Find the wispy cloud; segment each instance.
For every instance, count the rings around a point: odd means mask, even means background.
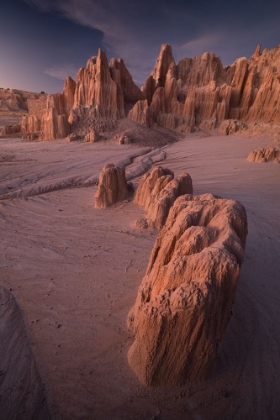
[[[173,50],[182,57],[186,55],[189,57],[191,57],[196,54],[202,54],[205,52],[214,52],[215,48],[218,46],[221,41],[221,37],[217,34],[208,34],[196,39],[193,39],[185,43],[180,45],[176,45]]]
[[[75,78],[78,68],[72,64],[66,64],[62,66],[57,66],[55,65],[51,67],[44,70],[44,73],[50,76],[64,81],[67,76],[70,76],[75,79]]]
[[[142,83],[151,71],[160,48],[160,44],[154,40],[154,38],[146,27],[146,23],[139,20],[138,11],[135,3],[125,0],[120,0],[117,2],[113,0],[107,0],[106,3],[102,0],[82,0],[78,1],[74,0],[25,0],[28,4],[36,7],[43,12],[55,12],[68,19],[78,24],[102,31],[103,37],[103,46],[110,57],[123,58],[127,66],[131,72],[136,83]],[[46,71],[49,75],[60,74],[54,68]]]
[[[249,55],[255,44],[262,42],[260,34],[265,38],[264,29],[266,25],[263,18],[259,23],[262,27],[258,29],[255,23],[247,25],[247,19],[243,16],[243,22],[228,18],[228,7],[226,3],[222,12],[217,7],[213,12],[211,3],[207,4],[209,16],[202,12],[191,3],[173,0],[174,4],[163,0],[144,0],[137,2],[127,0],[23,0],[28,4],[37,8],[43,12],[54,12],[64,18],[81,25],[101,31],[103,38],[101,47],[106,50],[108,57],[122,57],[136,82],[141,85],[152,69],[159,51],[161,43],[173,43],[174,57],[178,60],[186,56],[190,57],[200,55],[204,52],[214,52],[221,57],[225,63],[229,64],[240,55]],[[54,67],[45,71],[54,77],[62,78],[63,72]],[[273,24],[279,34],[279,22]],[[273,25],[270,17],[270,27]]]

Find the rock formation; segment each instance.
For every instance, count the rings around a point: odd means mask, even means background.
[[[62,94],[48,95],[41,104],[40,111],[34,110],[37,106],[35,101],[22,125],[22,133],[37,133],[38,137],[44,139],[62,138],[73,132],[83,138],[92,130],[100,132],[110,129],[118,119],[126,117],[148,127],[161,126],[182,132],[192,132],[196,127],[211,130],[220,128],[220,132],[230,134],[246,128],[246,124],[255,121],[280,123],[279,105],[280,89],[280,45],[272,50],[264,49],[262,53],[259,45],[250,59],[243,57],[238,59],[230,66],[223,67],[221,60],[212,53],[204,53],[201,57],[185,58],[175,63],[170,45],[164,43],[154,68],[141,90],[135,85],[122,59],[112,59],[108,65],[106,54],[100,50],[97,55],[88,60],[86,67],[79,69],[75,83],[69,76],[66,80]]]
[[[273,146],[268,148],[260,148],[253,151],[248,154],[247,160],[250,162],[255,162],[262,163],[272,161],[276,163],[280,163],[280,151],[276,150]]]
[[[0,114],[15,113],[18,115],[27,113],[29,109],[28,104],[28,100],[37,100],[46,95],[43,94],[30,92],[14,89],[6,89],[0,88]]]
[[[126,133],[121,133],[123,134],[116,135],[114,138],[114,139],[116,143],[121,145],[124,144],[131,144],[132,142],[130,138]]]
[[[191,179],[190,175],[185,173],[180,175],[174,179],[174,173],[165,167],[165,169],[159,166],[143,176],[139,183],[139,185],[135,195],[134,202],[144,207],[147,211],[147,216],[146,223],[142,220],[136,223],[137,226],[141,227],[152,227],[159,229],[164,225],[171,207],[175,201],[180,195],[193,193],[192,179]]]
[[[166,222],[158,236],[151,254],[146,274],[140,286],[135,304],[128,315],[128,325],[135,335],[135,340],[128,352],[128,363],[143,384],[155,386],[167,386],[180,385],[186,382],[205,379],[213,367],[219,346],[229,320],[234,299],[241,264],[243,260],[247,229],[246,211],[241,204],[233,200],[225,200],[209,194],[200,196],[184,195],[179,197],[171,208]]]
[[[125,200],[128,196],[130,187],[127,183],[125,175],[125,169],[123,168],[116,167],[112,164],[106,164],[102,170],[99,176],[99,181],[97,190],[95,196],[95,208],[105,208],[110,206],[120,201]]]
[[[200,57],[182,59],[176,66],[170,45],[164,44],[161,49],[155,68],[142,88],[148,103],[142,102],[136,103],[128,116],[135,121],[150,126],[153,122],[173,130],[188,132],[201,125],[210,129],[217,128],[225,120],[240,120],[249,122],[257,120],[279,122],[280,114],[276,105],[279,101],[280,87],[279,81],[280,65],[280,45],[272,50],[266,49],[261,53],[259,44],[250,59],[242,58],[235,61],[231,66],[223,67],[220,59],[213,54],[205,53]],[[239,128],[236,124],[231,123],[228,132],[230,134]],[[149,116],[147,119],[142,116]]]
[[[97,131],[93,130],[91,131],[84,137],[84,141],[87,142],[93,143],[98,141],[100,137]]]

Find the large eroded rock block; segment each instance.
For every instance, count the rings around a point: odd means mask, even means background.
[[[247,229],[246,209],[238,202],[215,197],[209,193],[201,196],[184,195],[178,198],[170,210],[167,220],[158,236],[151,254],[146,274],[140,286],[135,304],[128,315],[128,325],[135,335],[135,340],[128,352],[128,363],[143,384],[155,386],[164,386],[179,385],[186,382],[204,379],[213,367],[219,346],[231,315],[241,264],[243,260]]]
[[[112,164],[106,164],[101,172],[99,176],[99,181],[98,188],[95,195],[95,208],[105,208],[110,206],[114,204],[127,198],[129,193],[129,187],[126,180],[125,173],[125,169],[123,168],[116,167]]]
[[[146,226],[150,226],[159,229],[164,225],[171,207],[175,201],[180,195],[187,194],[192,194],[193,192],[192,180],[189,174],[185,173],[180,175],[174,179],[174,173],[167,168],[157,167],[150,172],[144,175],[140,181],[135,195],[134,202],[144,207],[147,211],[147,217]]]

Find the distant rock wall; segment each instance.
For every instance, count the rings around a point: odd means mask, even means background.
[[[253,121],[258,120],[266,122],[280,122],[280,115],[277,105],[279,101],[280,89],[279,79],[280,75],[280,45],[272,50],[265,49],[261,54],[259,44],[251,59],[239,58],[231,66],[223,67],[220,59],[213,54],[205,53],[200,57],[182,59],[176,64],[172,55],[171,45],[163,44],[154,69],[144,85],[142,90],[148,102],[148,107],[136,102],[128,117],[137,122],[151,126],[154,122],[169,129],[184,132],[188,132],[201,125],[210,129],[217,128],[225,120],[232,120]],[[145,120],[143,116],[143,112],[150,117]],[[231,134],[236,126],[229,129]]]
[[[241,265],[243,260],[247,229],[246,211],[241,204],[233,200],[225,200],[209,194],[200,196],[184,195],[179,197],[171,208],[166,222],[157,238],[151,254],[147,270],[138,291],[136,301],[128,316],[128,326],[135,336],[135,340],[128,352],[128,363],[143,384],[154,386],[177,386],[189,381],[205,379],[213,367],[220,344],[231,315]]]
[[[230,134],[247,127],[244,123],[255,121],[280,123],[279,105],[280,89],[280,46],[271,50],[265,49],[262,53],[259,45],[250,59],[243,57],[235,61],[231,66],[223,67],[221,60],[212,53],[205,53],[200,57],[184,58],[176,65],[170,44],[163,44],[154,69],[141,90],[135,85],[122,59],[112,59],[109,64],[105,52],[98,50],[98,55],[89,59],[85,68],[81,68],[77,74],[76,82],[67,77],[62,94],[47,95],[46,104],[31,102],[29,115],[35,115],[41,122],[40,138],[45,139],[61,138],[73,132],[83,138],[93,127],[97,130],[97,121],[103,121],[102,128],[109,129],[117,119],[126,117],[147,127],[160,126],[181,132],[191,132],[197,127],[208,130],[219,129],[222,123],[221,131]],[[28,128],[28,120],[24,121],[26,132],[32,132],[33,126]]]
[[[35,101],[41,97],[41,94],[14,89],[6,89],[0,88],[0,113],[28,113],[28,100],[34,99]]]

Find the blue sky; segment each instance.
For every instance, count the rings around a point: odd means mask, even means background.
[[[205,51],[214,52],[222,59],[224,65],[230,64],[240,56],[251,57],[258,42],[265,48],[273,48],[280,44],[280,0],[268,0],[264,2],[260,0],[227,2],[223,0],[184,0],[143,0],[139,1],[127,0],[1,0],[0,9],[0,87],[54,93],[62,91],[64,79],[70,74],[74,79],[78,69],[86,64],[87,59],[97,54],[97,49],[101,48],[106,51],[108,59],[112,57],[123,58],[136,83],[141,85],[153,68],[162,43],[170,43],[173,48],[173,54],[177,62],[181,58],[202,55]]]

